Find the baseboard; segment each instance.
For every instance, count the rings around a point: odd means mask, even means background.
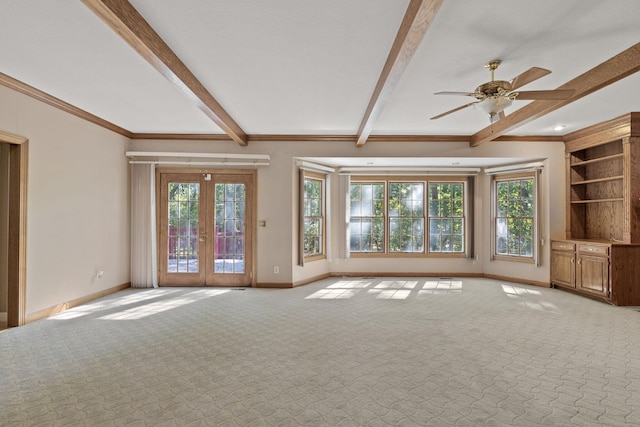
[[[332,276],[329,272],[321,275],[316,276],[292,283],[276,282],[260,282],[256,283],[255,288],[267,288],[288,289],[293,288],[311,283],[328,278]]]
[[[485,278],[495,280],[507,281],[509,282],[536,286],[550,288],[551,286],[550,282],[543,282],[517,278],[513,277],[481,273],[442,272],[431,272],[427,273],[421,272],[333,272],[313,277],[293,284],[280,283],[270,284],[261,284],[257,287],[290,288],[304,285],[330,277],[425,277],[449,278],[454,277]]]
[[[332,277],[332,273],[326,273],[324,274],[312,277],[296,282],[293,283],[293,287],[296,287],[301,286],[331,277]]]
[[[484,273],[481,277],[488,278],[488,279],[505,281],[541,287],[550,288],[552,284],[549,282],[542,282],[530,280],[511,277],[498,275],[488,274]]]
[[[292,283],[276,282],[256,282],[255,286],[253,287],[258,288],[266,288],[281,289],[292,288],[294,287]]]
[[[449,272],[427,272],[429,273],[421,272],[379,272],[332,272],[330,277],[448,277],[483,277],[481,273],[471,273]]]
[[[25,323],[29,323],[46,318],[53,315],[82,304],[85,304],[94,300],[119,291],[131,287],[130,281],[129,282],[107,289],[82,297],[33,313],[28,315]]]

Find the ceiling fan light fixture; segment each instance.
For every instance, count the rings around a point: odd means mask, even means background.
[[[469,103],[445,112],[431,118],[437,119],[471,106],[489,115],[490,122],[493,123],[505,117],[504,110],[511,105],[514,100],[528,101],[533,100],[566,100],[573,96],[575,91],[573,89],[551,90],[518,91],[520,87],[530,83],[552,72],[538,67],[533,67],[508,81],[495,79],[494,73],[500,64],[501,60],[494,60],[485,65],[491,74],[491,80],[482,84],[476,88],[474,92],[455,92],[447,91],[434,93],[438,95],[458,95],[475,97],[478,101]]]
[[[488,97],[476,103],[474,103],[474,107],[486,113],[491,117],[496,115],[503,111],[512,104],[512,100],[508,97],[499,96],[495,97]]]

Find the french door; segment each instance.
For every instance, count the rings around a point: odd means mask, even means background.
[[[158,266],[159,270],[158,281],[161,286],[251,286],[253,276],[253,199],[255,173],[165,173],[161,171],[159,175],[158,231]]]

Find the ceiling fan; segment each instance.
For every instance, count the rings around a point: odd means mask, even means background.
[[[533,67],[517,76],[510,81],[500,80],[494,80],[494,73],[500,64],[501,60],[493,60],[484,66],[490,70],[491,76],[491,81],[484,83],[476,88],[474,92],[452,92],[448,91],[435,93],[435,95],[458,95],[475,97],[477,101],[453,109],[433,117],[431,119],[437,119],[471,106],[479,109],[488,114],[492,124],[505,116],[504,109],[510,106],[514,100],[564,100],[570,98],[575,90],[550,90],[516,91],[521,87],[551,73],[551,71],[537,67]]]

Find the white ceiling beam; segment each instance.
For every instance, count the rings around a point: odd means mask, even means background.
[[[628,76],[640,71],[640,42],[557,88],[558,90],[569,89],[574,90],[574,94],[566,100],[541,100],[535,101],[515,111],[504,118],[472,135],[470,139],[470,146],[477,146],[485,142],[491,141],[510,131],[573,102],[600,89],[618,81]]]
[[[387,103],[392,93],[434,19],[444,0],[411,0],[399,29],[368,106],[358,131],[357,146],[363,146],[371,133],[374,125]]]
[[[159,72],[180,90],[202,111],[228,135],[239,144],[245,146],[248,141],[247,135],[163,40],[133,6],[126,0],[83,0],[81,1],[119,35]]]

